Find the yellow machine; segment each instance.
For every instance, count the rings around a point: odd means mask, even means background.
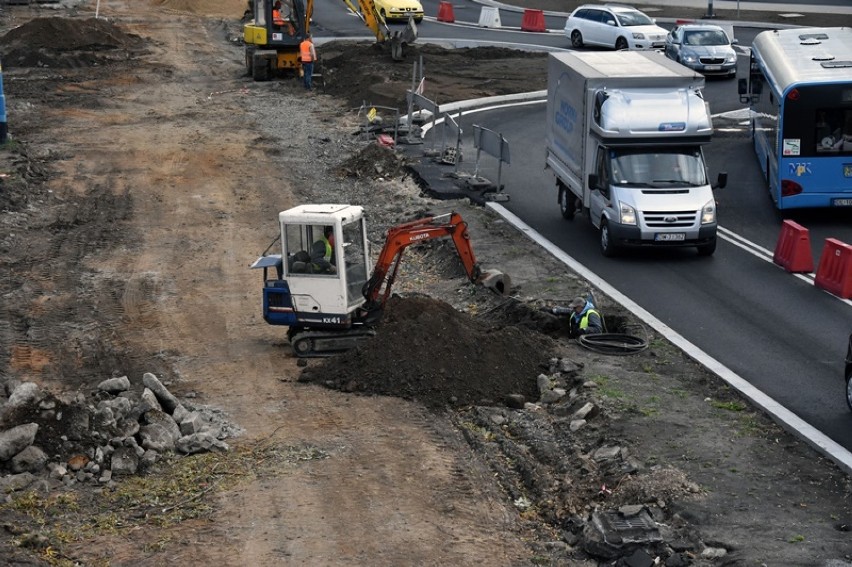
[[[248,74],[258,81],[270,80],[275,73],[290,70],[296,72],[300,71],[299,45],[310,31],[310,25],[313,9],[313,0],[249,0],[248,21],[244,26],[245,60]]]

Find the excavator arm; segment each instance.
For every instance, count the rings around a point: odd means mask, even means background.
[[[474,283],[479,283],[484,274],[477,262],[471,245],[466,223],[458,213],[453,212],[448,214],[420,219],[398,225],[388,230],[385,244],[378,258],[372,274],[362,290],[366,301],[363,307],[366,321],[371,323],[378,320],[392,288],[403,253],[408,246],[440,238],[451,237],[470,281]]]
[[[393,61],[401,61],[404,57],[404,46],[415,42],[417,36],[417,27],[414,21],[410,18],[403,32],[391,32],[384,18],[378,10],[372,0],[358,0],[360,9],[355,7],[352,0],[343,0],[349,10],[361,19],[364,24],[372,30],[379,44],[390,43]]]

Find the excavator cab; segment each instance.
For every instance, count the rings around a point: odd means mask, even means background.
[[[358,206],[321,204],[300,206],[279,213],[280,235],[282,246],[282,255],[262,256],[251,267],[264,269],[263,311],[265,320],[270,324],[317,329],[346,329],[353,325],[353,313],[364,304],[363,288],[369,278],[371,267],[363,208]],[[275,277],[270,277],[270,268],[275,268]]]

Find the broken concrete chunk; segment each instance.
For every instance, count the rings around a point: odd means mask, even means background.
[[[42,449],[34,445],[30,445],[17,454],[11,459],[12,471],[16,473],[30,472],[35,473],[41,471],[45,466],[48,460],[47,456]]]
[[[138,466],[138,458],[133,447],[118,447],[114,452],[111,459],[111,470],[113,475],[126,475],[135,474]]]
[[[193,454],[203,452],[208,452],[216,450],[225,452],[229,450],[229,446],[224,442],[219,440],[212,434],[208,432],[202,432],[180,438],[175,445],[176,449],[182,453],[187,454]]]
[[[142,392],[141,397],[142,405],[150,409],[163,410],[158,399],[152,390],[146,387]],[[142,414],[143,413],[148,410],[143,410]]]
[[[98,390],[112,394],[116,394],[130,389],[130,379],[126,376],[107,379],[103,381],[97,386]]]
[[[0,432],[0,461],[7,461],[29,446],[34,442],[39,426],[35,423],[28,423]]]
[[[12,407],[17,407],[30,404],[31,403],[37,403],[43,396],[40,389],[35,383],[29,382],[23,382],[12,391],[7,402],[7,408]]]
[[[172,395],[169,391],[153,373],[145,373],[143,376],[143,384],[153,392],[159,401],[164,411],[171,415],[179,403],[176,397]]]

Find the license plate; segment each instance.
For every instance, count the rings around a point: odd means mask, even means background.
[[[721,66],[717,65],[709,65],[705,66],[705,68],[706,71],[717,71],[721,70]]]
[[[655,241],[685,241],[685,233],[655,233]]]
[[[852,207],[852,198],[840,198],[832,200],[832,205],[838,207]]]

